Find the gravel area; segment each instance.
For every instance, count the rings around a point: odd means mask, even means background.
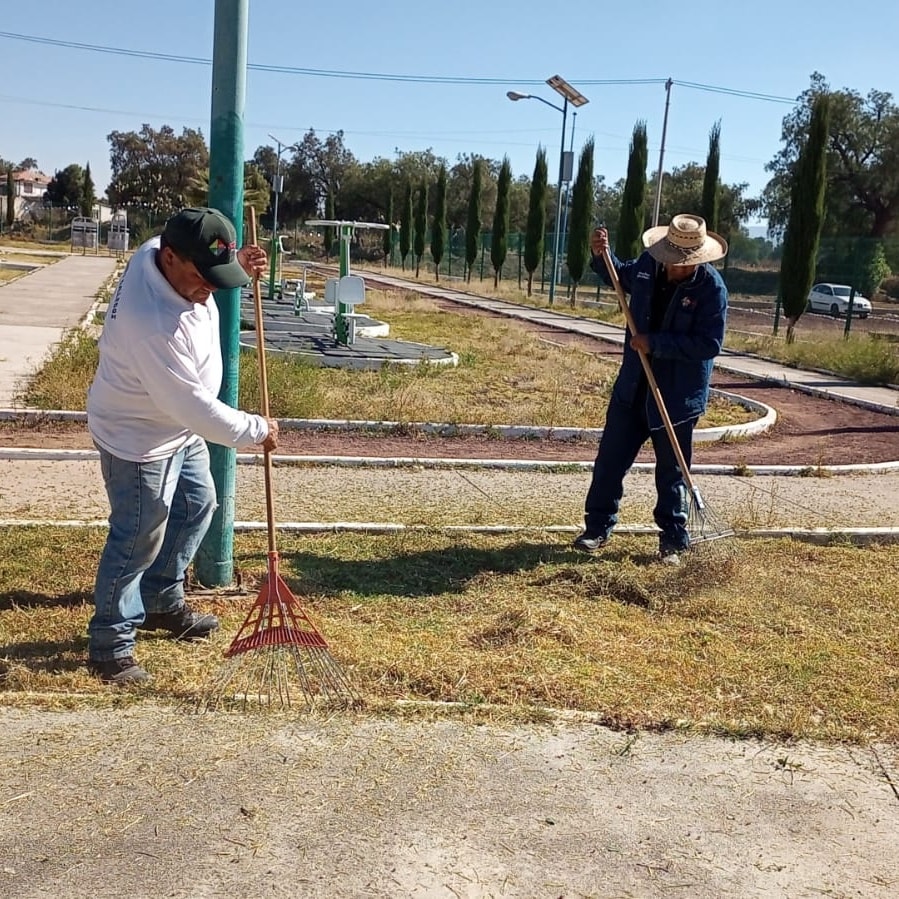
[[[277,522],[387,522],[411,525],[442,526],[451,525],[576,526],[581,522],[584,496],[589,482],[589,471],[524,471],[488,469],[368,468],[332,466],[275,465],[273,476]],[[697,475],[695,480],[712,512],[742,529],[783,528],[895,527],[899,521],[899,472],[813,477]],[[70,461],[13,460],[0,460],[0,519],[44,519],[105,520],[108,511],[98,463],[92,460]],[[651,469],[642,465],[627,475],[621,525],[650,525],[655,496]],[[237,521],[265,522],[264,482],[261,465],[237,465],[235,515]]]

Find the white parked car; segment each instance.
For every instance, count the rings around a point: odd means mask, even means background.
[[[829,283],[818,283],[813,286],[808,297],[808,307],[810,311],[829,314],[834,317],[845,316],[848,310],[851,292],[851,286]],[[872,306],[870,301],[859,293],[856,293],[852,300],[852,316],[864,319],[872,312]]]

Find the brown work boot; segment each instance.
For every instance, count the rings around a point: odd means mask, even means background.
[[[184,603],[174,609],[159,613],[147,613],[144,622],[139,626],[139,630],[167,630],[173,638],[181,640],[195,640],[208,638],[219,626],[219,620],[215,615],[197,612]]]
[[[103,682],[121,686],[144,682],[150,679],[150,675],[137,663],[132,655],[105,660],[89,660],[88,667],[91,672],[100,677]]]

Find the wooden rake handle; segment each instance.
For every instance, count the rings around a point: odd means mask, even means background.
[[[253,287],[257,350],[259,365],[259,385],[262,416],[270,419],[266,361],[265,358],[265,340],[261,291],[258,274],[253,274]],[[269,555],[277,554],[275,530],[271,451],[264,447],[263,451],[264,463],[264,473],[268,542]],[[249,206],[250,226],[250,243],[257,245],[257,228],[255,207]]]
[[[663,421],[673,451],[686,483],[692,494],[696,491],[691,475],[680,446],[672,423],[647,356],[643,351],[638,349],[637,352],[646,375],[650,390],[656,403]],[[611,279],[616,292],[620,308],[625,318],[628,329],[632,336],[638,333],[627,301],[608,247],[602,250],[602,257]]]

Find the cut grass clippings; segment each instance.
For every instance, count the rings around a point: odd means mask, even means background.
[[[678,570],[654,562],[652,538],[619,537],[597,558],[576,554],[562,540],[535,532],[530,536],[447,535],[437,532],[372,535],[282,536],[281,572],[372,709],[383,709],[398,701],[463,704],[464,708],[532,720],[546,708],[579,710],[612,727],[677,728],[716,734],[859,741],[899,739],[899,636],[894,625],[899,608],[899,546],[812,546],[785,540],[741,541],[736,559],[713,564],[691,555]],[[121,690],[100,685],[84,668],[93,576],[103,540],[103,532],[48,528],[0,529],[0,703],[55,707],[151,701],[176,703],[201,693],[223,663],[222,653],[244,618],[267,566],[265,535],[237,535],[234,559],[247,584],[244,595],[198,594],[194,604],[223,618],[223,629],[212,643],[192,645],[141,634],[137,656],[154,677],[145,689]]]

